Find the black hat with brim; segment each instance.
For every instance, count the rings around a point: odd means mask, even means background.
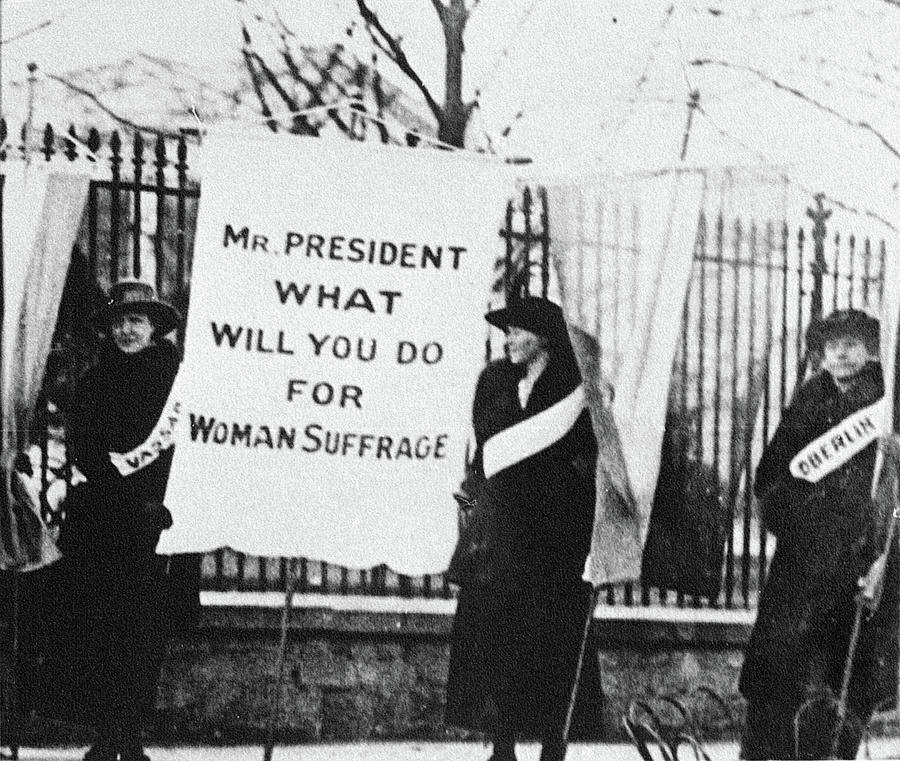
[[[488,312],[484,317],[489,324],[504,330],[510,326],[516,326],[524,329],[553,341],[558,341],[568,336],[562,310],[558,305],[544,298],[533,296],[524,296],[509,300],[504,308]]]
[[[860,338],[868,344],[877,346],[880,335],[880,323],[878,319],[870,316],[864,311],[850,308],[833,311],[828,317],[814,321],[809,327],[806,334],[807,347],[813,350],[823,350],[825,341],[844,336],[854,336]]]
[[[118,315],[128,312],[146,313],[154,327],[156,335],[164,335],[177,327],[180,323],[180,316],[177,310],[167,303],[157,298],[155,290],[151,284],[136,280],[121,280],[111,286],[107,302],[91,316],[91,322],[98,330],[108,331],[113,320]]]

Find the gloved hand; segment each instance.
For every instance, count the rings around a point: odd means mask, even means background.
[[[865,576],[861,577],[858,581],[859,591],[868,608],[875,609],[879,604],[884,582],[884,572],[887,559],[886,555],[882,554],[873,562]]]
[[[159,532],[170,528],[173,524],[172,516],[169,510],[162,503],[149,501],[144,503],[144,516],[146,524],[150,529]]]
[[[878,446],[885,456],[894,460],[895,462],[900,461],[900,435],[896,434],[881,435],[878,440]]]

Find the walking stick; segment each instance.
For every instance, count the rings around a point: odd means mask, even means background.
[[[582,669],[589,631],[600,594],[600,586],[591,590],[590,600],[585,618],[575,671],[561,737],[562,745],[566,745],[574,713],[580,675]]]
[[[5,443],[5,427],[3,400],[8,390],[4,388],[5,365],[3,359],[5,340],[3,333],[6,311],[3,233],[3,203],[6,175],[0,175],[0,392],[0,457],[0,473],[2,484],[2,494],[0,494],[0,509],[6,513],[4,520],[8,519],[10,507],[8,500],[9,496],[5,465],[7,454]],[[11,614],[12,640],[11,665],[11,677],[9,685],[9,706],[11,731],[10,752],[5,758],[18,759],[18,744],[15,724],[18,712],[18,685],[17,680],[20,654],[19,639],[20,611],[20,582],[17,570],[14,570],[12,580],[13,608]]]
[[[281,717],[283,698],[283,683],[286,660],[286,653],[288,629],[293,599],[297,584],[297,561],[295,557],[291,562],[290,569],[286,585],[285,602],[282,614],[279,653],[276,671],[276,677],[270,709],[266,741],[264,746],[263,761],[271,761],[273,754],[277,721]]]
[[[868,584],[860,588],[856,595],[856,608],[853,627],[848,647],[836,711],[836,719],[831,741],[831,758],[837,758],[837,748],[846,722],[849,691],[849,685],[852,675],[855,656],[864,616],[872,615],[879,607],[891,546],[893,542],[897,524],[900,501],[898,493],[898,482],[897,465],[896,461],[892,463],[893,471],[891,476],[892,506],[882,553],[875,562],[881,564],[874,578],[868,580]],[[880,448],[876,458],[872,490],[874,495],[883,472],[885,454]]]
[[[0,753],[0,759],[15,761],[19,758],[18,728],[18,676],[20,656],[20,638],[19,634],[20,612],[20,579],[18,571],[13,571],[12,576],[12,603],[11,622],[12,636],[10,674],[10,679],[8,685],[8,725],[9,741],[7,745],[9,753]]]

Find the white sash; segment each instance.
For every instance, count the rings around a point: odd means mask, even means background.
[[[122,476],[128,476],[154,462],[162,452],[172,447],[174,443],[174,431],[180,417],[181,409],[180,400],[174,399],[176,383],[172,389],[157,423],[145,441],[130,451],[125,453],[109,452],[110,460]]]
[[[804,447],[790,462],[790,472],[796,478],[815,483],[847,462],[881,435],[886,410],[887,398],[883,397],[876,402],[854,413]]]
[[[489,438],[485,443],[483,449],[483,466],[486,478],[490,478],[497,473],[541,451],[562,438],[573,426],[585,405],[585,395],[583,387],[579,385],[567,396],[549,408],[506,429]]]

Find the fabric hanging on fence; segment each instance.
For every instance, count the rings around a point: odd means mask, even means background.
[[[884,263],[883,281],[885,285],[880,306],[880,350],[886,396],[890,401],[883,410],[884,418],[882,422],[882,430],[900,432],[900,387],[898,387],[898,364],[900,348],[900,289],[894,285],[900,282],[900,235],[894,234]]]
[[[3,216],[2,221],[4,278],[3,367],[2,390],[4,427],[2,468],[8,508],[0,517],[0,568],[28,570],[56,560],[58,553],[40,517],[40,501],[36,485],[14,470],[13,465],[17,453],[26,452],[30,444],[29,430],[40,390],[71,255],[85,206],[90,179],[90,169],[79,165],[61,167],[39,163],[28,164],[9,162],[3,168]]]
[[[462,477],[472,393],[483,359],[483,306],[500,246],[497,231],[513,178],[508,169],[482,157],[278,136],[250,139],[211,133],[204,142],[203,194],[199,209],[184,360],[177,382],[182,409],[166,500],[175,524],[162,535],[161,552],[204,551],[225,545],[256,555],[304,556],[362,569],[385,563],[401,573],[418,574],[446,569],[457,536],[457,510],[452,495]]]
[[[548,187],[552,233],[551,251],[557,272],[562,305],[581,370],[598,443],[597,502],[591,547],[583,578],[595,585],[636,580],[640,574],[641,558],[658,472],[672,364],[681,323],[680,317],[689,280],[698,219],[703,202],[703,180],[697,173],[673,172],[650,178],[581,179],[578,183]],[[614,391],[612,404],[607,404],[609,383]]]

